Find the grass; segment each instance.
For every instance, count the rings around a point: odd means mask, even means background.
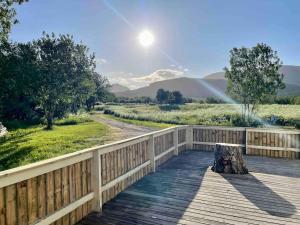
[[[171,106],[145,105],[108,105],[104,111],[105,113],[113,115],[119,118],[136,120],[141,121],[150,121],[158,123],[183,124],[215,125],[230,126],[234,126],[233,119],[241,113],[236,105],[230,104],[204,104],[192,103],[190,104],[182,105],[177,107]],[[268,122],[272,114],[279,118],[284,123],[280,125],[292,125],[300,121],[300,105],[278,105],[274,104],[272,105],[260,105],[258,108],[257,116]]]
[[[7,136],[0,138],[0,170],[4,170],[34,162],[73,152],[96,145],[102,144],[106,141],[111,139],[111,133],[108,126],[91,120],[85,117],[77,117],[73,116],[66,119],[57,121],[54,126],[53,130],[45,130],[43,125],[28,126],[10,131]]]
[[[116,117],[112,115],[106,114],[103,115],[103,116],[109,119],[113,119],[122,122],[132,124],[139,126],[149,127],[152,128],[163,129],[168,128],[174,126],[171,124],[165,123],[161,123],[150,121],[144,121],[133,119],[127,119],[119,117]]]

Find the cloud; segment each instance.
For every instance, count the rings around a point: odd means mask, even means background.
[[[178,70],[166,69],[161,69],[155,71],[149,75],[133,78],[132,79],[137,82],[140,82],[151,83],[164,80],[173,79],[180,77],[182,77],[184,74],[184,72]]]
[[[184,71],[180,70],[166,69],[159,69],[148,75],[136,76],[131,73],[120,72],[116,72],[107,74],[108,77],[111,83],[118,83],[127,87],[131,89],[135,89],[146,86],[154,82],[182,77],[185,75]]]
[[[189,72],[189,69],[188,68],[184,68],[184,67],[180,65],[181,66],[177,66],[173,64],[171,64],[170,67],[175,68],[178,70],[185,72]]]
[[[102,65],[107,63],[107,60],[104,58],[96,58],[95,60],[97,65]]]

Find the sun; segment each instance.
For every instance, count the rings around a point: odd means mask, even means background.
[[[144,30],[140,32],[138,36],[138,40],[141,45],[146,48],[150,47],[153,44],[154,40],[154,36],[152,32],[148,30]]]

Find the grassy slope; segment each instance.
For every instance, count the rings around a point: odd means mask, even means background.
[[[239,109],[235,105],[227,104],[196,104],[188,104],[177,107],[163,107],[155,105],[113,105],[107,107],[123,118],[141,120],[146,120],[158,122],[186,124],[193,124],[216,125],[231,125],[229,121],[226,121],[226,116],[228,116],[239,113]],[[272,115],[280,116],[286,119],[300,120],[300,105],[259,105],[257,116],[264,118],[270,117]]]
[[[73,125],[66,125],[54,126],[54,130],[45,130],[41,125],[29,127],[25,129],[17,129],[11,132],[4,138],[0,138],[0,170],[7,169],[26,164],[76,151],[85,148],[104,143],[104,141],[111,139],[109,128],[105,125],[96,122],[88,121]],[[61,120],[59,124],[64,124]]]

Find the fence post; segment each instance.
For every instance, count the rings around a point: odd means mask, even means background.
[[[189,125],[187,129],[187,147],[190,151],[193,147],[193,126],[191,125]]]
[[[155,161],[155,151],[154,140],[154,136],[152,133],[149,137],[149,158],[151,167],[151,171],[154,172],[155,172],[155,166],[156,168]]]
[[[92,177],[92,189],[94,193],[93,208],[93,210],[97,212],[101,212],[102,210],[102,189],[101,191],[102,186],[101,169],[101,157],[100,152],[99,150],[95,150],[93,153],[92,164],[92,171],[91,169]]]
[[[174,155],[176,155],[177,157],[178,153],[178,127],[175,127],[174,130],[174,137],[173,135],[174,146],[175,150],[174,148]]]

